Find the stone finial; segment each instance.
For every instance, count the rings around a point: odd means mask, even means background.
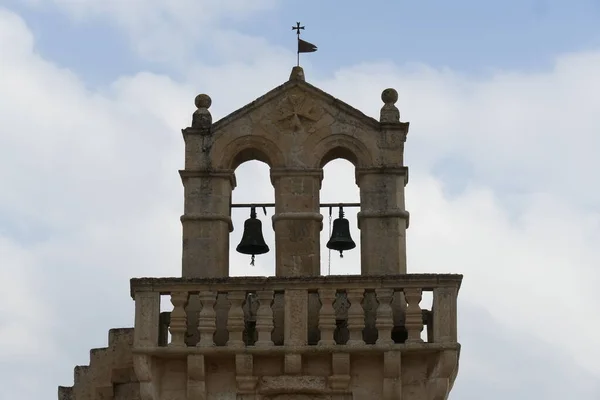
[[[294,66],[291,72],[289,80],[292,81],[305,81],[305,77],[304,72],[302,67],[298,66]]]
[[[400,114],[399,110],[395,105],[398,99],[398,93],[395,89],[391,88],[387,88],[381,93],[381,98],[384,103],[380,113],[380,122],[392,123],[396,122],[400,122]]]
[[[211,106],[212,102],[211,98],[205,94],[198,94],[195,99],[195,104],[197,108],[193,115],[192,120],[192,128],[203,130],[204,132],[209,133],[212,125],[212,117],[208,109]]]

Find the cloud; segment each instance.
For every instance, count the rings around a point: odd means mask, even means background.
[[[407,207],[411,213],[411,227],[408,232],[409,271],[458,272],[466,274],[461,296],[467,302],[475,302],[486,309],[505,326],[529,332],[539,340],[568,352],[582,366],[596,374],[600,371],[590,355],[589,343],[596,343],[592,329],[584,329],[579,321],[584,318],[589,326],[600,326],[600,319],[592,317],[600,298],[594,288],[600,281],[597,265],[600,260],[600,251],[595,244],[600,240],[600,187],[591,183],[597,180],[595,173],[600,166],[596,153],[600,145],[600,125],[594,105],[600,104],[600,79],[592,71],[600,65],[600,52],[559,56],[552,70],[533,74],[499,71],[487,79],[472,79],[447,70],[437,71],[426,66],[399,67],[385,64],[367,64],[340,70],[333,80],[318,82],[319,86],[373,115],[377,115],[377,98],[382,87],[397,87],[400,94],[399,106],[403,119],[412,122],[405,151],[411,177],[407,190]],[[467,171],[438,174],[440,163],[448,159],[468,166]],[[565,340],[565,336],[551,333],[555,324],[582,327],[577,329],[576,340]],[[463,190],[449,195],[444,189],[456,179],[465,181]]]
[[[600,387],[597,376],[573,364],[572,356],[552,346],[547,346],[529,333],[511,329],[500,323],[481,307],[462,303],[461,311],[469,318],[461,318],[461,341],[470,345],[463,345],[461,352],[460,371],[451,395],[452,399],[479,400],[484,392],[487,399],[498,400],[509,398],[528,399],[547,398],[554,399],[569,398],[596,399],[600,394]]]
[[[473,399],[485,385],[512,382],[497,395],[528,399],[541,392],[550,400],[565,396],[544,390],[546,380],[579,387],[581,376],[599,378],[595,332],[600,326],[594,307],[598,304],[600,217],[597,207],[599,191],[594,173],[600,166],[595,150],[599,145],[597,120],[599,52],[560,56],[553,70],[527,74],[499,71],[486,78],[474,78],[421,65],[366,64],[344,68],[328,79],[312,80],[314,68],[306,68],[307,80],[372,115],[378,116],[381,89],[391,86],[399,89],[401,116],[412,123],[406,150],[411,179],[407,189],[407,206],[412,216],[408,235],[410,272],[456,272],[466,274],[460,298],[460,328],[463,351],[457,393]],[[18,16],[0,8],[0,46],[3,50],[0,78],[0,101],[0,160],[0,179],[5,189],[0,197],[0,279],[11,284],[0,292],[0,340],[4,363],[1,398],[54,398],[57,384],[71,384],[73,366],[87,363],[88,349],[105,345],[108,328],[132,325],[132,304],[128,294],[128,279],[133,276],[177,276],[180,270],[182,187],[176,170],[183,166],[183,142],[179,130],[190,122],[196,92],[210,93],[216,120],[287,79],[290,67],[281,52],[265,44],[261,55],[211,67],[197,60],[180,80],[146,72],[121,77],[109,86],[90,91],[75,71],[66,70],[37,55],[32,34]],[[234,201],[272,201],[273,193],[266,166],[254,161],[239,167]],[[349,163],[339,161],[326,165],[322,201],[357,201],[358,192]],[[247,257],[232,253],[232,274],[273,274],[273,250],[250,269]],[[332,273],[358,273],[359,249],[341,260],[332,253]],[[234,214],[233,248],[238,242],[246,215]],[[265,238],[273,244],[269,217],[262,217]],[[123,5],[92,3],[101,13]],[[21,377],[27,373],[40,379],[36,389]],[[591,385],[581,389],[580,397],[590,396],[599,390]],[[354,215],[349,212],[355,242],[360,242]],[[156,6],[145,18],[158,18],[162,6]],[[528,366],[517,380],[514,371],[520,364]],[[323,247],[327,239],[327,224],[320,239]],[[35,352],[36,363],[23,362]],[[327,253],[324,249],[322,261],[326,270]],[[511,353],[514,365],[505,359]]]
[[[276,7],[280,3],[276,0],[255,0],[251,1],[239,0],[171,0],[167,2],[159,0],[131,1],[109,0],[54,0],[50,1],[34,0],[21,0],[27,5],[40,9],[51,7],[59,9],[77,23],[87,23],[91,21],[100,21],[109,24],[122,31],[129,40],[134,50],[144,57],[157,61],[171,64],[189,59],[188,54],[197,54],[197,45],[204,45],[215,36],[235,34],[224,26],[229,22],[238,22],[258,12],[269,10]]]
[[[473,79],[448,70],[439,71],[426,66],[399,67],[385,64],[368,64],[339,70],[334,80],[322,82],[321,86],[373,115],[377,115],[381,85],[397,87],[400,93],[399,108],[404,119],[412,122],[407,147],[407,162],[410,166],[428,169],[444,156],[455,155],[474,166],[472,173],[475,181],[501,190],[536,191],[550,192],[578,203],[598,204],[600,189],[585,184],[595,179],[594,168],[589,168],[594,161],[596,149],[600,147],[600,122],[596,116],[597,106],[600,102],[600,78],[591,71],[600,63],[600,52],[559,55],[552,70],[527,74],[509,71],[498,71],[486,79]],[[355,82],[352,86],[343,84],[350,81]]]

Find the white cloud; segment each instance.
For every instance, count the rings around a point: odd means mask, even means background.
[[[196,45],[212,41],[215,34],[234,34],[227,29],[223,30],[222,22],[239,21],[255,13],[275,8],[280,3],[276,0],[165,0],[52,0],[48,1],[38,0],[21,0],[26,4],[36,7],[56,7],[68,15],[77,23],[86,23],[92,21],[100,21],[107,22],[124,32],[129,39],[134,49],[141,55],[157,61],[172,63],[190,60],[189,54],[196,54]]]
[[[600,187],[590,187],[587,183],[596,180],[594,166],[596,149],[600,147],[600,122],[597,117],[597,106],[600,102],[600,76],[591,72],[600,62],[599,53],[591,52],[559,57],[553,70],[535,74],[525,74],[499,71],[487,79],[473,79],[448,71],[437,71],[425,66],[402,68],[386,65],[367,65],[340,70],[332,82],[323,82],[322,86],[373,115],[377,115],[379,94],[383,85],[397,87],[400,93],[399,108],[404,119],[412,122],[407,145],[407,161],[410,166],[428,169],[443,156],[456,154],[473,166],[473,176],[482,184],[548,192],[567,198],[572,202],[586,202],[598,205],[600,198]],[[353,85],[343,84],[352,81]]]
[[[55,349],[43,341],[38,340],[37,334],[45,327],[52,325],[53,310],[48,307],[40,296],[43,288],[43,283],[36,274],[35,268],[38,264],[33,255],[13,243],[0,232],[0,252],[4,266],[0,271],[0,282],[4,282],[0,302],[0,353],[5,357],[22,357],[30,361],[35,359],[37,353],[41,351],[53,353]]]
[[[287,79],[290,66],[281,54],[265,47],[260,59],[211,67],[199,63],[189,69],[184,82],[148,73],[125,77],[98,91],[88,91],[77,75],[37,56],[31,34],[19,17],[0,9],[0,47],[3,51],[0,75],[0,98],[0,181],[5,189],[0,197],[0,253],[0,279],[11,283],[0,292],[0,343],[11,343],[0,351],[13,361],[38,351],[41,366],[25,365],[6,374],[2,397],[20,397],[28,383],[14,376],[28,372],[40,377],[39,391],[30,398],[54,398],[57,384],[70,384],[73,365],[87,363],[88,349],[105,345],[107,331],[112,327],[132,325],[132,303],[128,296],[129,276],[178,276],[180,269],[180,227],[178,218],[182,211],[182,187],[176,170],[183,166],[183,141],[178,130],[189,123],[196,91],[212,95],[215,120]],[[600,217],[596,208],[600,194],[594,174],[600,164],[594,153],[600,143],[594,105],[598,105],[600,55],[591,53],[560,57],[554,70],[536,74],[498,73],[480,80],[422,66],[365,65],[342,69],[328,81],[313,81],[308,67],[307,80],[377,117],[383,87],[397,87],[402,118],[412,123],[405,154],[412,174],[407,193],[412,225],[408,232],[411,272],[457,272],[466,274],[461,294],[461,326],[472,330],[473,305],[488,311],[492,323],[511,335],[504,345],[516,348],[526,335],[545,349],[571,355],[568,361],[553,359],[558,369],[549,370],[548,380],[568,367],[600,377],[594,333],[600,326],[594,308],[598,304]],[[273,197],[266,167],[251,162],[240,167],[234,201],[268,201]],[[346,163],[338,162],[326,166],[322,199],[355,201],[358,191]],[[493,373],[509,377],[514,366],[494,365],[495,359],[482,359],[472,350],[495,347],[498,338],[488,331],[464,332],[463,373],[469,374],[468,362],[487,363]],[[441,160],[450,156],[463,160],[472,168],[464,191],[448,195],[443,188],[449,184],[433,173]],[[357,251],[341,260],[332,254],[332,272],[358,273]],[[232,273],[248,272],[248,258],[233,253]],[[273,251],[249,273],[272,273]],[[246,216],[242,211],[235,217],[234,248]],[[262,217],[266,240],[273,244],[269,220]],[[106,12],[122,5],[89,3]],[[56,352],[61,354],[60,363],[47,370]],[[160,7],[147,12],[160,23]],[[515,363],[527,356],[523,350],[514,353]],[[124,20],[133,16],[120,9]],[[325,227],[321,245],[327,241]]]

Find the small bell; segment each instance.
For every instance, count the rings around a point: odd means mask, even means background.
[[[265,253],[269,252],[269,248],[264,239],[262,231],[262,225],[261,220],[257,219],[255,207],[251,207],[251,213],[250,218],[245,221],[242,238],[236,249],[239,253],[251,255],[251,265],[254,266],[255,255],[265,254]]]
[[[340,253],[340,257],[343,257],[343,251],[350,250],[356,247],[355,243],[352,239],[350,233],[349,225],[349,221],[344,218],[344,214],[343,207],[340,206],[339,211],[339,217],[333,221],[333,227],[331,237],[326,245],[329,249],[341,252]]]

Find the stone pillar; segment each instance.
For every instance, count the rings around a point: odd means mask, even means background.
[[[182,131],[185,142],[185,169],[180,171],[184,189],[184,213],[181,218],[183,230],[182,267],[182,277],[202,278],[229,277],[229,255],[230,233],[233,229],[231,218],[231,195],[235,185],[235,176],[232,170],[215,170],[209,156],[213,141],[212,132],[212,117],[208,109],[212,102],[209,96],[201,94],[196,97],[195,102],[197,109],[192,116],[192,126]],[[186,309],[187,317],[186,345],[197,345],[201,335],[198,329],[199,313],[202,308],[200,297],[196,294],[190,296]],[[228,305],[224,305],[218,298],[214,310],[217,315],[217,322],[227,316]],[[217,326],[217,332],[222,331],[223,327]]]
[[[408,133],[409,123],[400,122],[400,113],[395,104],[399,98],[396,90],[389,88],[382,92],[381,98],[384,103],[380,113],[380,131],[377,142],[378,150],[380,155],[378,165],[368,166],[356,169],[356,181],[360,189],[361,203],[361,210],[358,215],[358,224],[361,231],[361,275],[371,275],[402,274],[407,272],[406,258],[406,231],[408,227],[409,215],[405,208],[404,188],[408,181],[408,168],[404,166],[404,145]]]
[[[360,188],[361,210],[358,214],[358,225],[361,232],[361,275],[406,274],[406,230],[408,226],[408,213],[405,209],[404,189],[407,179],[407,167],[399,168],[367,168],[357,169],[357,182]]]
[[[271,169],[271,179],[275,189],[275,213],[272,219],[275,233],[276,263],[276,276],[320,276],[320,232],[322,228],[322,217],[319,206],[319,193],[323,176],[323,169]]]
[[[233,171],[227,170],[218,171],[213,168],[210,161],[208,149],[210,149],[212,140],[212,117],[208,109],[212,103],[210,97],[200,93],[195,100],[197,110],[193,113],[192,126],[182,131],[185,142],[185,169],[180,171],[184,189],[184,213],[181,218],[183,230],[182,276],[202,278],[221,277],[229,277],[229,233],[233,230],[230,208],[232,190],[235,186],[235,178]]]
[[[230,213],[231,193],[236,181],[232,171],[213,172],[184,170],[180,172],[185,189],[184,214],[181,218],[183,230],[182,277],[202,278],[229,277],[229,255],[230,233],[233,229]],[[198,329],[198,313],[201,309],[201,304],[198,295],[191,295],[186,309],[188,327],[186,337],[186,344],[191,345],[198,343],[200,336]],[[221,302],[216,302],[215,311],[221,319],[228,312]]]
[[[183,229],[182,276],[202,278],[229,277],[229,251],[230,233],[233,229],[230,213],[231,192],[236,183],[233,173],[229,171],[218,172],[196,171],[184,170],[180,172],[185,189],[184,214],[181,218]]]

